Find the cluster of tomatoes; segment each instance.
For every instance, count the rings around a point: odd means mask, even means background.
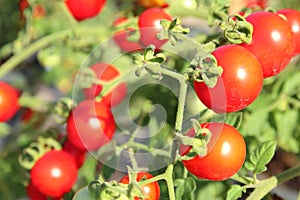
[[[263,87],[264,79],[278,74],[285,68],[293,57],[300,53],[300,12],[292,9],[284,9],[274,12],[255,12],[246,17],[246,21],[252,24],[253,28],[252,41],[248,44],[229,44],[221,46],[215,49],[212,54],[223,69],[222,75],[218,78],[217,83],[212,89],[203,82],[194,81],[194,88],[197,95],[203,104],[217,113],[225,113],[236,112],[245,108],[253,102],[259,95]],[[54,199],[60,199],[63,195],[71,190],[76,181],[78,169],[83,165],[87,151],[95,151],[111,141],[117,128],[110,108],[121,102],[126,95],[126,83],[120,83],[107,94],[102,95],[104,84],[118,78],[120,73],[116,67],[110,64],[99,62],[90,67],[96,80],[88,87],[83,89],[84,99],[71,111],[67,119],[66,126],[67,137],[61,150],[52,150],[44,154],[34,165],[30,172],[30,181],[27,187],[28,196],[33,199],[46,199],[50,197]],[[196,156],[191,159],[182,161],[189,172],[202,179],[217,180],[223,180],[229,178],[239,170],[245,161],[246,151],[246,144],[241,134],[232,125],[214,122],[201,124],[201,128],[210,130],[212,136],[207,146],[207,154],[203,156]],[[171,21],[172,17],[162,9],[168,5],[162,1],[137,1],[146,8],[138,17],[139,39],[132,42],[129,37],[137,31],[134,27],[127,27],[115,33],[113,37],[120,49],[126,52],[141,50],[153,43],[158,50],[168,40],[158,40],[156,36],[161,29],[159,21],[163,19]],[[71,14],[79,21],[94,17],[100,13],[107,0],[94,0],[90,1],[78,0],[66,0],[66,4]],[[19,109],[18,99],[20,94],[12,87],[1,81],[0,86],[0,103],[2,108],[9,108],[8,110],[2,109],[0,113],[0,121],[5,122],[12,118]],[[141,187],[148,199],[159,199],[160,191],[157,181]],[[129,22],[127,17],[115,20],[114,27],[120,27]],[[141,171],[137,176],[137,181],[152,178],[151,174]],[[192,148],[181,146],[181,155],[187,154]],[[120,183],[129,184],[129,176],[121,178]],[[195,136],[195,131],[192,129],[186,134],[191,137]],[[265,6],[265,1],[261,1],[259,6]],[[24,2],[22,8],[27,6]],[[100,100],[95,99],[100,96]]]
[[[245,19],[252,24],[253,30],[252,41],[248,44],[244,43],[239,45],[233,44],[228,44],[217,48],[212,53],[215,57],[219,66],[223,67],[223,73],[218,79],[216,85],[210,89],[204,82],[194,82],[194,88],[199,99],[209,108],[218,113],[226,113],[235,112],[244,109],[258,97],[263,87],[263,82],[264,78],[275,76],[285,68],[293,57],[299,54],[300,30],[300,12],[292,9],[282,9],[274,13],[261,11],[252,13]],[[246,151],[244,139],[238,131],[233,127],[227,124],[211,123],[201,124],[202,127],[206,127],[212,132],[212,138],[208,145],[208,153],[205,157],[197,156],[193,159],[182,161],[188,170],[199,178],[203,178],[211,180],[221,180],[229,178],[239,170],[245,159]],[[212,148],[211,152],[209,148]]]

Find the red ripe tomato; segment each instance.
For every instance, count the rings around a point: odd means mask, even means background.
[[[212,135],[212,137],[208,144],[207,143],[208,152],[206,156],[196,156],[189,160],[183,160],[182,162],[188,171],[193,174],[200,179],[205,179],[217,181],[227,179],[239,171],[245,160],[246,154],[246,147],[245,142],[241,134],[235,128],[230,125],[216,122],[201,124],[201,127],[209,129]],[[188,147],[181,145],[181,154],[184,155],[188,153],[191,148],[186,148]],[[195,134],[193,129],[187,133],[190,136],[196,135]]]
[[[167,40],[159,40],[156,36],[162,29],[161,25],[160,24],[160,20],[165,19],[171,21],[172,21],[172,17],[163,10],[164,9],[158,8],[150,8],[141,13],[138,19],[138,25],[140,29],[140,41],[144,46],[148,46],[151,44],[155,45],[156,48],[160,48],[161,46],[167,42]]]
[[[157,182],[154,182],[141,186],[141,188],[143,191],[146,197],[142,200],[158,200],[160,197],[160,190],[159,185]],[[143,180],[148,179],[153,177],[150,173],[144,172],[140,172],[137,174],[137,178],[136,181],[138,181],[138,182]],[[127,175],[120,180],[120,183],[127,184],[129,183],[129,176]],[[140,200],[140,198],[136,197],[134,197],[134,200]]]
[[[126,97],[127,93],[127,86],[125,82],[121,82],[107,94],[106,95],[102,97],[101,101],[109,107],[113,107],[117,105],[122,102],[122,100]]]
[[[255,12],[246,17],[246,20],[252,24],[254,29],[252,37],[252,42],[249,44],[240,44],[244,47],[251,51],[257,58],[261,64],[263,70],[264,78],[268,77],[273,76],[277,74],[285,68],[291,59],[294,55],[295,51],[295,44],[293,34],[291,29],[287,22],[282,18],[275,13],[267,12]]]
[[[31,170],[30,175],[31,180],[34,187],[38,189],[42,194],[52,197],[62,197],[63,195],[71,190],[77,179],[77,175],[78,171],[74,158],[66,152],[62,150],[53,150],[48,152],[43,156],[36,162]]]
[[[70,140],[66,140],[63,145],[63,150],[70,154],[75,160],[78,168],[80,168],[83,164],[86,158],[86,151],[83,151],[78,149],[70,142],[68,141]]]
[[[115,132],[116,126],[112,113],[108,106],[103,103],[99,102],[89,99],[90,100],[85,100],[75,107],[69,116],[67,122],[67,138],[74,146],[80,150],[85,151],[93,151],[98,149],[102,146],[110,142]]]
[[[286,9],[282,9],[277,11],[278,14],[284,15],[284,18],[285,16],[287,22],[290,26],[294,35],[294,39],[296,47],[296,51],[295,49],[296,54],[299,54],[300,52],[300,12],[296,10],[287,8]]]
[[[212,53],[215,57],[217,61],[217,64],[223,68],[223,74],[217,79],[217,83],[214,88],[210,88],[203,82],[194,81],[194,88],[197,95],[204,105],[218,113],[233,112],[243,109],[253,102],[261,92],[263,84],[263,76],[260,64],[254,55],[246,49],[238,45],[230,44],[218,48]]]
[[[81,21],[90,18],[94,17],[99,14],[102,10],[106,2],[106,0],[66,0],[66,4],[68,8],[76,20]]]
[[[143,49],[143,47],[138,41],[136,42],[130,41],[127,39],[130,34],[131,34],[136,30],[132,27],[129,27],[125,30],[121,30],[117,32],[113,35],[113,38],[116,43],[122,51],[127,52],[138,51],[142,49]],[[118,26],[123,24],[129,19],[125,18],[120,18],[116,20],[113,25],[116,26]]]
[[[5,122],[11,119],[16,113],[20,108],[19,101],[18,103],[19,95],[19,91],[10,85],[2,81],[0,81],[0,122]]]
[[[90,67],[93,71],[95,74],[97,78],[97,81],[102,81],[107,82],[111,81],[117,77],[120,73],[116,67],[110,64],[104,62],[100,62],[95,64]],[[83,90],[85,97],[89,99],[93,99],[94,98],[100,94],[103,88],[103,86],[99,83],[95,83],[89,88],[84,88]]]
[[[146,8],[158,7],[162,7],[163,8],[168,7],[168,4],[163,0],[138,0],[138,3],[142,6]]]
[[[35,188],[35,186],[31,183],[33,182],[29,182],[29,183],[26,187],[26,191],[27,195],[30,200],[46,200],[48,199],[46,195],[45,195]]]

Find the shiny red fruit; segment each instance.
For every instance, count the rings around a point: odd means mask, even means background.
[[[253,25],[253,29],[252,42],[249,44],[242,44],[240,45],[252,52],[256,56],[260,63],[263,70],[263,73],[265,78],[273,76],[277,74],[283,70],[287,66],[291,59],[294,55],[295,51],[295,45],[293,33],[291,28],[287,22],[277,14],[269,12],[255,12],[246,17],[246,20]]]
[[[292,9],[288,8],[284,9],[282,9],[277,11],[277,13],[283,15],[286,19],[287,22],[291,28],[294,36],[295,46],[296,49],[295,50],[296,54],[299,54],[300,52],[300,12],[297,10]]]
[[[215,57],[218,65],[222,67],[223,71],[222,75],[218,77],[216,85],[212,88],[208,87],[204,82],[200,82],[194,81],[194,88],[197,95],[203,104],[217,113],[222,113],[235,112],[244,109],[256,99],[262,90],[263,82],[263,75],[260,63],[252,53],[239,45],[229,44],[230,45],[225,45],[218,48],[212,53]]]
[[[67,123],[67,138],[74,146],[80,150],[85,151],[95,151],[112,140],[116,127],[116,125],[112,113],[110,109],[106,104],[90,99],[81,102],[73,109],[68,118]]]
[[[33,186],[37,189],[43,194],[50,197],[62,197],[63,195],[71,190],[77,179],[77,175],[78,171],[74,158],[66,152],[62,150],[53,150],[48,152],[39,159],[37,161],[34,165],[30,172],[30,176]]]
[[[239,171],[245,160],[246,154],[246,147],[245,142],[242,136],[239,131],[230,125],[216,122],[201,124],[201,127],[209,129],[212,135],[212,137],[207,145],[208,151],[207,155],[203,156],[196,156],[189,160],[183,160],[182,162],[188,171],[200,179],[206,179],[215,181],[219,181],[227,179]],[[181,154],[184,155],[188,153],[192,149],[182,145],[181,148]],[[194,136],[194,131],[193,129],[187,134],[190,136]]]
[[[141,13],[138,19],[138,25],[140,29],[140,42],[146,47],[152,44],[158,49],[164,44],[168,41],[166,40],[159,40],[156,35],[162,30],[162,25],[161,27],[160,22],[163,18],[167,20],[172,21],[172,17],[163,10],[164,9],[158,8],[150,8]]]

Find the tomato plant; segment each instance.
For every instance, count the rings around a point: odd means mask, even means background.
[[[252,42],[249,44],[242,44],[242,46],[246,48],[252,52],[257,58],[261,64],[263,72],[265,78],[276,75],[285,68],[291,59],[294,55],[295,49],[295,44],[292,31],[290,27],[286,21],[275,13],[265,12],[255,12],[246,17],[246,20],[253,25],[253,31]]]
[[[294,35],[294,39],[296,48],[296,53],[299,54],[300,52],[300,12],[296,10],[292,9],[291,9],[285,8],[287,9],[282,9],[277,11],[278,14],[281,14],[285,16],[287,21],[291,28]]]
[[[162,28],[159,21],[163,19],[172,21],[172,17],[163,10],[164,9],[158,8],[149,8],[140,14],[138,18],[138,25],[140,33],[140,42],[145,46],[147,46],[151,44],[155,45],[156,48],[160,48],[163,44],[167,42],[166,40],[158,40],[157,35]]]
[[[34,187],[38,189],[41,193],[51,197],[62,197],[65,193],[69,192],[75,183],[77,178],[77,167],[74,158],[64,151],[58,150],[53,150],[48,152],[38,160],[31,170],[30,175],[31,180]]]
[[[66,3],[67,6],[70,11],[76,20],[80,21],[94,17],[100,13],[104,7],[106,3],[106,0],[67,0]]]
[[[4,122],[10,120],[16,113],[19,109],[20,108],[18,100],[19,100],[19,93],[17,89],[10,85],[5,82],[1,81],[0,84],[0,100],[1,98],[0,105],[1,109],[0,114],[0,122]]]
[[[209,87],[203,82],[194,81],[194,88],[200,100],[209,108],[219,113],[226,112],[234,112],[243,109],[253,102],[257,98],[261,91],[263,83],[262,71],[259,63],[253,54],[246,49],[237,45],[227,45],[217,48],[212,54],[216,57],[218,65],[223,68],[223,73],[218,79],[216,85],[212,88]]]
[[[0,60],[0,199],[63,199],[67,200],[98,199],[126,200],[131,199],[183,199],[187,200],[204,199],[232,200],[281,199],[300,199],[298,177],[300,173],[299,159],[300,147],[300,82],[298,38],[299,26],[299,2],[295,0],[284,1],[262,0],[176,0],[132,0],[128,1],[84,0],[49,1],[45,0],[18,0],[19,6],[13,1],[1,1]],[[37,7],[41,9],[41,17],[37,17]]]
[[[108,143],[112,138],[114,134],[116,127],[113,116],[109,108],[104,104],[100,102],[96,102],[95,100],[84,100],[77,106],[73,109],[68,118],[67,125],[67,138],[74,146],[80,150],[88,150],[93,151],[98,149],[102,146]]]
[[[196,156],[191,159],[182,161],[184,165],[190,173],[201,179],[215,180],[222,180],[227,179],[236,173],[240,169],[243,164],[245,160],[246,154],[246,147],[245,142],[242,136],[239,131],[230,125],[226,124],[210,122],[210,123],[201,124],[201,127],[209,129],[212,135],[210,140],[207,146],[207,155],[203,156]],[[193,134],[193,129],[192,131],[187,134]],[[184,154],[188,153],[187,150]]]
[[[145,196],[144,200],[158,200],[160,197],[160,190],[159,185],[157,182],[154,182],[141,186],[141,188]],[[136,181],[138,181],[139,182],[153,177],[150,173],[144,172],[141,172],[137,173]],[[129,176],[127,175],[120,180],[120,183],[127,184],[129,184]],[[140,200],[140,198],[136,197],[133,198],[136,200]]]

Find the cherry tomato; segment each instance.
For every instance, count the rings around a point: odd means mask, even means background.
[[[206,156],[195,156],[194,158],[187,160],[183,160],[182,162],[188,171],[200,179],[205,179],[217,181],[227,179],[239,171],[245,160],[246,154],[246,147],[245,142],[242,136],[239,131],[230,125],[221,123],[213,122],[201,124],[201,127],[209,129],[212,135],[212,136],[208,144],[207,143],[208,152]],[[186,148],[186,146],[181,145],[181,154],[184,155],[188,153],[191,148]],[[189,131],[188,135],[191,136],[195,134],[193,129]]]
[[[277,11],[278,14],[283,14],[286,19],[287,22],[290,26],[294,35],[294,38],[296,50],[295,49],[296,54],[299,54],[300,52],[300,12],[296,10],[287,8],[286,9],[282,9]]]
[[[138,0],[138,3],[142,6],[146,8],[158,7],[162,7],[163,8],[168,7],[168,4],[163,0]]]
[[[80,150],[85,151],[85,150],[92,151],[99,149],[102,146],[110,142],[115,132],[116,126],[112,113],[108,106],[103,103],[89,99],[83,101],[72,110],[68,118],[67,123],[67,138],[74,146]]]
[[[111,81],[117,77],[120,73],[116,67],[110,64],[104,62],[100,62],[95,64],[90,67],[93,71],[95,74],[97,78],[97,81],[102,81],[107,82]],[[86,98],[92,99],[99,95],[101,92],[103,88],[103,86],[99,83],[95,83],[89,88],[84,88],[83,91]]]
[[[275,13],[267,12],[255,12],[246,17],[246,20],[252,24],[254,29],[252,37],[252,42],[249,44],[240,44],[244,47],[251,51],[257,58],[261,64],[263,72],[265,78],[276,75],[285,68],[291,59],[294,55],[295,51],[295,44],[293,34],[291,29],[287,22],[282,18]]]
[[[113,107],[121,103],[124,98],[126,97],[127,93],[127,86],[125,82],[122,82],[120,83],[108,93],[104,96],[102,97],[101,101],[109,107]]]
[[[1,81],[0,82],[0,122],[5,122],[11,119],[16,113],[20,108],[19,102],[18,101],[19,97],[19,93],[17,89],[10,85],[5,82]]]
[[[154,182],[141,186],[141,188],[143,191],[146,197],[142,200],[158,200],[160,196],[160,190],[159,185],[157,182]],[[136,181],[138,181],[138,182],[143,180],[148,179],[153,177],[150,173],[144,172],[140,172],[137,174],[137,178]],[[120,180],[120,183],[127,184],[129,184],[129,176],[127,175]],[[134,197],[134,200],[140,200],[140,198],[136,197]]]
[[[36,162],[31,170],[30,175],[31,180],[34,187],[38,189],[41,193],[51,197],[62,197],[63,195],[71,190],[77,179],[77,175],[78,171],[74,158],[66,152],[62,150],[51,150],[44,155]]]
[[[158,8],[150,8],[141,13],[138,19],[138,25],[140,29],[140,41],[144,46],[148,46],[151,44],[155,45],[156,48],[160,48],[161,46],[167,42],[167,40],[159,40],[156,36],[162,29],[161,25],[160,24],[160,20],[165,19],[171,21],[172,21],[172,17],[163,10],[164,9]]]
[[[37,189],[35,187],[32,183],[31,180],[28,185],[26,187],[26,191],[27,195],[30,200],[46,200],[48,199],[47,196],[42,193]]]
[[[75,160],[78,168],[80,168],[83,164],[86,158],[86,151],[83,151],[78,149],[70,142],[68,141],[70,140],[66,140],[63,145],[63,150],[70,154]]]
[[[138,51],[143,49],[143,46],[138,42],[140,41],[129,41],[128,38],[134,31],[137,31],[132,27],[128,27],[127,29],[116,32],[113,36],[113,38],[116,43],[122,51],[127,52]],[[120,18],[116,20],[113,25],[115,26],[115,27],[123,24],[127,22],[129,20],[126,18]]]
[[[223,68],[223,73],[217,80],[217,84],[213,88],[209,88],[204,82],[194,82],[194,88],[197,95],[204,105],[218,113],[233,112],[243,109],[253,102],[261,92],[263,84],[263,76],[260,64],[254,55],[246,49],[238,45],[230,44],[218,48],[212,53],[215,57],[217,61],[217,64]]]
[[[246,8],[250,8],[254,10],[262,10],[266,8],[268,3],[268,0],[231,0],[230,3],[229,11],[230,13],[231,14],[239,12],[243,9]]]
[[[100,13],[104,7],[105,3],[106,5],[106,0],[66,0],[66,4],[68,8],[76,20],[80,21],[94,17]]]

